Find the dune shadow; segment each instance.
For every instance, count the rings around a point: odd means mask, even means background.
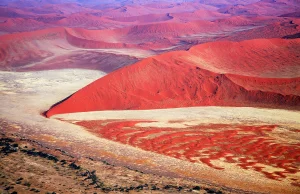
[[[300,33],[295,33],[297,34],[289,35],[282,37],[284,39],[295,39],[300,38]]]
[[[51,109],[60,104],[67,100],[72,96],[73,96],[74,93],[65,98],[60,101],[59,101],[51,106],[48,110],[43,112],[42,114],[41,112],[41,115],[47,118],[47,112]]]

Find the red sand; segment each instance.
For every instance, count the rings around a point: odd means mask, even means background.
[[[29,67],[20,67],[17,71],[40,71],[58,69],[70,69],[68,68],[75,69],[73,68],[82,69],[86,69],[99,70],[106,73],[109,73],[124,66],[126,66],[137,62],[138,60],[137,58],[119,54],[119,55],[107,53],[100,53],[93,51],[78,51],[71,54],[55,57],[54,59],[46,61],[45,62],[36,64]]]
[[[169,108],[210,105],[223,106],[251,106],[300,110],[300,39],[296,39],[300,34],[299,0],[218,0],[170,3],[147,0],[132,1],[104,0],[98,5],[99,1],[76,1],[76,3],[66,3],[60,0],[24,1],[14,1],[2,0],[0,10],[0,34],[13,33],[8,35],[0,36],[0,70],[42,70],[66,68],[88,68],[109,72],[138,59],[124,55],[93,53],[92,49],[123,49],[129,48],[149,50],[158,53],[175,50],[192,48],[188,51],[172,52],[146,59],[133,65],[122,68],[92,83],[53,107],[46,113],[47,117],[62,113],[109,110]],[[223,167],[215,164],[213,160],[223,160],[244,169],[252,169],[271,179],[280,181],[288,178],[292,185],[300,186],[299,180],[287,176],[299,172],[299,144],[282,143],[270,135],[276,126],[266,125],[256,126],[234,125],[212,125],[191,127],[183,129],[161,128],[141,128],[134,125],[144,121],[84,121],[76,123],[87,128],[104,138],[191,162],[202,163],[221,171]],[[260,164],[284,169],[271,172]],[[270,38],[288,38],[293,40],[271,39]]]
[[[279,93],[283,95],[293,95],[300,96],[300,79],[298,78],[287,78],[283,79],[265,78],[251,77],[227,74],[226,76],[232,81],[238,85],[243,86],[245,89],[250,90],[255,90],[266,91],[270,92]]]
[[[297,17],[297,12],[300,7],[298,0],[262,1],[249,0],[229,1],[198,1],[178,2],[136,1],[126,1],[121,3],[118,1],[108,1],[99,3],[99,1],[69,1],[65,2],[61,1],[27,1],[17,0],[13,2],[1,0],[1,4],[6,6],[0,7],[0,17],[7,19],[17,20],[12,26],[4,24],[2,27],[0,21],[0,29],[10,33],[24,31],[28,31],[53,27],[77,27],[89,29],[112,29],[139,24],[164,22],[170,20],[184,23],[195,20],[207,20],[212,21],[217,19],[235,16],[272,16],[276,21],[276,16],[281,15],[285,17]],[[19,19],[25,19],[23,23],[18,22]]]
[[[270,22],[266,21],[264,22],[260,21],[262,22],[257,21],[257,22],[261,23],[261,27],[256,28],[244,31],[242,31],[234,33],[229,37],[220,38],[219,40],[228,40],[237,41],[254,39],[261,38],[274,38],[283,37],[296,34],[300,32],[300,26],[299,28],[300,20],[295,18],[290,18],[290,19],[282,21]],[[248,21],[253,23],[253,20]]]
[[[224,73],[228,73],[258,77],[280,78],[281,77],[287,78],[294,77],[300,77],[296,69],[299,68],[300,60],[300,39],[289,40],[289,41],[282,39],[256,39],[254,40],[250,40],[239,42],[231,42],[227,41],[208,43],[195,46],[190,49],[190,53],[203,59],[207,65],[223,70]],[[296,72],[297,76],[292,75]]]
[[[298,11],[300,5],[298,0],[260,0],[262,1],[258,1],[245,5],[241,5],[237,4],[228,6],[219,10],[222,13],[229,13],[234,15],[238,15],[242,14],[247,15],[261,15],[276,16],[281,15],[284,13],[294,12]]]
[[[300,40],[284,40],[275,39],[271,40],[254,40],[237,43],[231,42],[219,42],[203,44],[192,48],[189,52],[181,51],[172,52],[143,60],[133,65],[122,68],[92,83],[74,94],[68,99],[53,107],[47,113],[47,117],[57,114],[65,113],[107,110],[146,109],[169,108],[210,105],[225,106],[248,106],[271,107],[282,107],[294,109],[299,109],[300,105],[299,86],[299,82],[300,78],[277,78],[284,68],[289,68],[294,69],[296,64],[300,64],[300,57],[297,58],[300,46]],[[231,71],[230,75],[218,73],[206,70],[201,67],[204,63],[213,66],[220,71]],[[271,78],[260,78],[262,70],[264,72],[270,71]],[[237,75],[247,73],[253,77]],[[290,87],[285,87],[282,83],[288,83]],[[295,72],[291,72],[286,75],[289,76]],[[269,56],[270,52],[274,54]]]
[[[61,50],[70,50],[72,53],[72,46],[84,48],[100,48],[104,49],[107,48],[111,49],[116,48],[137,48],[140,46],[136,45],[117,43],[112,43],[108,41],[110,40],[103,41],[99,37],[94,35],[103,31],[95,31],[79,29],[59,28],[51,28],[53,29],[38,30],[38,31],[9,34],[0,36],[0,69],[8,70],[12,68],[20,68],[25,65],[32,64],[32,63],[41,61],[55,55],[57,50],[58,54]],[[43,68],[42,65],[41,67],[37,67],[37,69]],[[105,37],[102,39],[105,40]]]
[[[97,2],[84,4],[53,2],[44,1],[35,6],[36,2],[31,1],[26,5],[22,2],[9,3],[7,8],[0,9],[0,34],[18,32],[10,35],[0,36],[0,50],[2,50],[0,58],[0,69],[15,70],[23,65],[35,63],[52,56],[56,54],[49,48],[67,46],[61,42],[69,41],[72,46],[89,49],[108,49],[131,48],[150,50],[161,53],[171,50],[180,50],[187,49],[196,44],[219,40],[233,40],[233,41],[257,38],[279,38],[299,33],[299,19],[291,17],[260,16],[260,14],[249,17],[247,12],[236,15],[220,13],[221,10],[214,6],[219,3],[230,6],[236,3],[232,1],[212,2],[189,2],[168,4],[164,3],[142,2],[120,6],[120,2],[115,5],[91,6]],[[283,12],[282,16],[293,11],[286,12],[288,7],[298,7],[289,0],[282,9],[275,9]],[[241,8],[250,1],[237,1],[242,5],[236,6]],[[257,2],[246,6],[247,7],[255,7]],[[48,40],[59,40],[54,43]],[[267,1],[262,3],[270,5]],[[274,6],[270,6],[273,11]]]
[[[104,138],[137,147],[147,150],[184,160],[197,163],[203,163],[213,168],[221,170],[224,168],[212,165],[211,160],[217,160],[224,158],[226,163],[232,163],[244,169],[252,169],[263,174],[268,178],[278,180],[284,180],[288,174],[294,174],[298,172],[298,165],[300,158],[298,154],[300,151],[300,144],[291,144],[281,143],[270,135],[276,126],[270,125],[253,126],[235,125],[221,124],[201,125],[182,129],[166,128],[140,127],[134,126],[138,123],[148,122],[146,121],[123,121],[107,120],[105,121],[82,121],[75,123],[84,127]],[[260,165],[261,164],[283,169],[283,171],[276,171],[270,172]],[[290,179],[292,185],[297,184],[298,180]]]

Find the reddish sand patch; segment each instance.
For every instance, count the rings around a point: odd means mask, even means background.
[[[232,163],[244,169],[251,169],[261,173],[271,179],[278,180],[282,180],[286,178],[288,174],[294,174],[299,172],[298,165],[300,161],[299,152],[300,154],[300,143],[296,144],[282,143],[275,138],[268,135],[277,127],[273,125],[265,125],[253,126],[221,124],[200,125],[182,129],[166,128],[140,127],[134,126],[138,123],[148,122],[146,121],[123,121],[111,120],[99,121],[80,121],[75,124],[82,126],[104,138],[144,149],[150,151],[165,155],[195,163],[203,163],[213,168],[222,170],[223,167],[213,165],[211,161],[223,159],[227,163]],[[269,166],[275,168],[281,168],[281,171],[274,170],[271,172],[264,166]],[[290,180],[294,186],[300,180],[293,178]]]

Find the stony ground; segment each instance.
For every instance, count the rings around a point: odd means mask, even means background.
[[[12,134],[2,134],[0,136],[0,190],[2,194],[11,193],[45,193],[49,194],[60,193],[135,193],[139,192],[142,193],[225,193],[220,190],[215,188],[206,188],[194,182],[180,179],[165,177],[145,173],[118,166],[112,165],[104,161],[96,161],[90,158],[76,158],[61,151],[57,150],[52,150],[37,143]]]

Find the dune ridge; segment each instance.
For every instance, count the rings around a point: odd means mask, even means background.
[[[252,55],[246,56],[251,52],[255,53],[266,46],[269,52],[276,53],[276,52],[288,54],[290,56],[295,56],[296,65],[299,60],[298,55],[300,44],[300,40],[290,40],[272,39],[270,40],[254,40],[239,42],[222,42],[208,43],[193,47],[188,51],[179,51],[171,52],[148,58],[129,66],[120,69],[104,77],[99,79],[75,93],[68,98],[47,111],[46,116],[49,117],[55,114],[92,111],[107,110],[142,109],[153,109],[198,106],[210,105],[227,106],[247,106],[270,107],[296,109],[300,108],[299,84],[300,78],[298,74],[295,78],[293,73],[287,74],[286,78],[272,76],[284,70],[286,57],[281,57],[282,60],[274,61],[279,55],[270,56],[266,59],[259,55],[254,59]],[[227,56],[231,51],[227,48],[238,49],[241,45],[245,48],[239,53],[235,53],[237,56],[245,52],[245,55],[240,58],[248,58],[248,61],[263,60],[266,65],[246,66],[249,64],[237,57],[236,61],[226,60],[232,55]],[[276,67],[271,77],[266,76],[259,74],[259,68],[273,69],[271,68]],[[220,55],[218,51],[221,48],[227,49],[229,53]],[[205,58],[205,49],[210,49],[209,58]],[[249,66],[256,70],[256,74],[249,70]],[[238,61],[239,69],[234,71]],[[289,87],[285,87],[285,83],[289,83]],[[214,66],[215,71],[210,67]]]

